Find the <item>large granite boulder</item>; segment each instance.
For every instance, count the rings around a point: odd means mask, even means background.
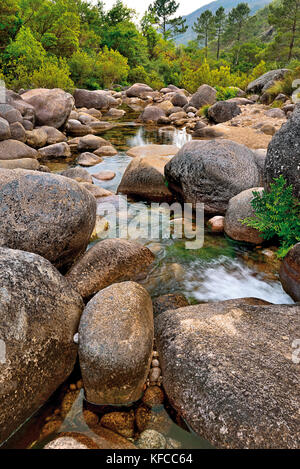
[[[20,169],[14,170],[0,169],[0,245],[15,249],[20,249],[39,254],[49,260],[59,268],[73,261],[78,255],[85,251],[95,224],[96,214],[96,202],[93,196],[76,182],[62,176],[39,172],[34,172]]]
[[[18,94],[11,90],[6,90],[6,104],[11,106],[20,112],[24,120],[31,122],[34,124],[35,122],[35,108],[30,104],[22,99],[22,97]]]
[[[149,372],[152,355],[153,339],[153,314],[151,298],[143,287],[133,282],[124,282],[112,285],[97,293],[87,305],[81,319],[79,329],[79,357],[86,398],[89,402],[100,405],[107,404],[129,404],[137,400],[141,397],[145,381]]]
[[[140,199],[152,202],[170,202],[175,198],[165,183],[164,172],[165,165],[170,161],[170,158],[166,156],[148,156],[146,155],[141,157],[135,157],[128,166],[123,176],[118,188],[118,192],[127,195]]]
[[[38,156],[38,152],[34,149],[24,143],[17,140],[10,139],[8,140],[4,140],[0,142],[0,160],[12,160],[26,158],[32,158],[36,159]]]
[[[275,69],[277,70],[272,70],[267,72],[248,84],[246,91],[246,92],[251,93],[263,93],[274,84],[275,81],[283,79],[285,75],[290,70],[286,69]]]
[[[294,301],[300,302],[300,243],[297,243],[288,253],[284,258],[281,264],[280,269],[280,280],[285,291],[292,297]]]
[[[189,102],[189,106],[191,106],[197,109],[201,108],[205,105],[213,105],[216,101],[216,99],[217,91],[209,85],[203,84],[198,88],[197,92],[193,94],[190,101]]]
[[[252,207],[251,202],[253,198],[253,191],[262,193],[264,188],[256,187],[244,191],[233,197],[229,202],[225,217],[224,228],[226,234],[231,238],[237,241],[251,243],[259,246],[264,241],[263,237],[259,231],[244,224],[240,221],[255,215],[254,209]]]
[[[208,110],[208,115],[210,119],[216,123],[222,123],[230,120],[235,117],[241,113],[241,110],[237,104],[238,103],[226,101],[218,101],[218,102],[211,106]]]
[[[0,141],[6,140],[10,138],[11,137],[11,133],[9,124],[7,120],[1,117],[0,118]]]
[[[33,106],[35,112],[37,124],[43,126],[50,126],[58,129],[64,126],[64,125],[68,119],[74,105],[74,100],[72,95],[60,89],[36,89],[25,92],[22,96],[23,100]]]
[[[126,280],[136,280],[141,276],[142,272],[146,272],[148,267],[154,260],[154,256],[150,250],[136,242],[122,239],[108,239],[97,243],[82,256],[77,263],[74,264],[66,276],[73,288],[80,293],[82,297],[87,298],[108,286],[114,283]]]
[[[145,84],[137,83],[136,83],[126,90],[126,96],[130,98],[137,97],[137,98],[141,98],[147,93],[152,93],[153,91],[153,89],[149,86]]]
[[[168,188],[177,195],[185,202],[190,203],[194,206],[198,203],[204,203],[204,208],[207,213],[217,214],[221,214],[225,213],[230,199],[239,193],[249,188],[258,186],[260,178],[253,153],[250,149],[243,145],[224,139],[201,141],[193,141],[186,144],[180,149],[176,156],[169,161],[165,167],[165,176],[168,182]]]
[[[265,164],[265,173],[267,188],[273,181],[273,179],[283,175],[289,185],[292,185],[294,190],[294,194],[300,201],[300,147],[299,143],[300,139],[300,104],[297,104],[291,117],[276,133],[269,144]]]
[[[142,122],[149,123],[156,123],[161,118],[166,116],[166,114],[164,110],[157,106],[147,106],[142,113],[139,118]]]
[[[241,299],[208,304],[201,304],[164,312],[156,318],[156,339],[162,371],[164,388],[171,403],[180,413],[192,430],[218,448],[260,449],[267,448],[299,448],[299,365],[292,358],[293,351],[292,344],[296,337],[300,337],[300,305],[272,305],[252,299]]]
[[[6,439],[36,411],[43,405],[55,390],[67,379],[75,364],[77,355],[77,347],[73,341],[73,336],[77,331],[83,305],[80,295],[74,291],[60,273],[46,260],[38,255],[22,251],[4,248],[0,248],[0,280],[1,290],[0,313],[0,339],[5,345],[5,353],[0,362],[0,443]]]
[[[92,91],[81,89],[76,89],[74,93],[75,104],[77,108],[84,108],[102,110],[106,110],[112,107],[118,107],[119,102],[111,96],[111,94],[106,91],[102,90],[98,90]]]

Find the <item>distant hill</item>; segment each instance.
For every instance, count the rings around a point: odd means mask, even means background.
[[[248,3],[251,10],[252,15],[260,9],[271,2],[271,0],[217,0],[205,5],[188,15],[184,17],[189,28],[185,33],[181,35],[176,38],[176,44],[187,44],[191,40],[195,39],[195,34],[192,28],[197,19],[205,10],[209,10],[215,13],[217,9],[221,6],[223,6],[227,14],[232,8],[236,7],[238,3],[244,2]]]

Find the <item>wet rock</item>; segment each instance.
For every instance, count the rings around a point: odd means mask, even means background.
[[[109,130],[115,127],[116,125],[116,124],[109,122],[98,121],[96,122],[91,122],[90,125],[89,125],[92,131],[95,135],[100,134]]]
[[[165,449],[167,443],[165,438],[162,434],[157,431],[153,430],[145,430],[140,436],[136,443],[136,446],[140,449]]]
[[[251,187],[257,187],[259,180],[259,173],[254,158],[253,152],[247,147],[225,139],[220,140],[198,141],[189,142],[182,147],[177,154],[165,167],[165,176],[168,182],[168,188],[186,202],[191,203],[195,206],[197,202],[204,203],[204,208],[207,213],[222,214],[226,211],[229,200],[235,195]]]
[[[97,243],[83,255],[77,263],[71,268],[66,277],[75,290],[77,291],[85,298],[89,297],[100,290],[114,283],[126,280],[136,280],[154,260],[154,256],[149,249],[136,242],[122,239],[108,239]]]
[[[113,180],[116,175],[116,173],[112,171],[100,171],[99,173],[93,174],[93,177],[98,180],[102,181]]]
[[[62,419],[57,419],[51,420],[44,425],[40,434],[39,439],[40,440],[42,440],[46,438],[50,435],[54,433],[58,433],[59,430],[62,425],[63,422]]]
[[[284,258],[281,264],[280,269],[280,280],[285,291],[292,297],[295,302],[300,302],[300,243],[297,243],[288,253]]]
[[[194,108],[199,109],[201,108],[205,105],[213,105],[216,101],[216,97],[217,91],[209,85],[203,84],[198,89],[196,93],[192,95],[191,99],[189,102],[189,106],[196,107]]]
[[[83,306],[82,298],[72,289],[68,283],[48,261],[38,255],[22,251],[4,248],[0,248],[0,270],[1,292],[0,314],[1,312],[0,339],[6,343],[6,358],[5,363],[0,362],[0,442],[2,442],[37,410],[66,379],[71,372],[75,363],[77,355],[77,348],[73,341],[73,337],[77,329]]]
[[[10,160],[26,158],[32,158],[36,159],[38,155],[37,151],[30,147],[24,143],[16,140],[8,140],[0,141],[0,160]]]
[[[276,70],[272,70],[262,75],[258,78],[248,84],[246,91],[248,93],[263,93],[274,84],[274,82],[282,79],[289,70],[287,69],[278,69]]]
[[[93,152],[103,146],[105,146],[110,145],[108,141],[101,137],[90,134],[80,138],[78,142],[77,150],[80,152],[90,151]]]
[[[133,157],[143,157],[147,156],[152,157],[158,157],[173,156],[178,152],[178,148],[174,145],[168,145],[148,144],[150,145],[139,146],[130,148],[127,152],[127,155]]]
[[[0,118],[0,141],[9,139],[11,137],[11,133],[10,128],[8,121],[1,117]]]
[[[81,318],[79,329],[79,356],[82,375],[87,400],[95,404],[128,404],[137,400],[141,397],[144,384],[149,371],[152,353],[153,341],[153,315],[151,298],[144,288],[133,282],[124,282],[109,286],[95,295],[87,305]]]
[[[103,90],[98,90],[92,91],[81,89],[76,89],[74,93],[75,104],[77,108],[82,108],[84,107],[89,109],[92,108],[99,110],[106,110],[112,107],[118,107],[118,101],[113,98],[109,93]]]
[[[70,168],[59,173],[63,176],[76,180],[78,182],[82,182],[93,183],[93,180],[91,175],[88,171],[83,168],[75,167],[77,168]]]
[[[99,449],[129,449],[131,450],[136,448],[133,444],[122,436],[108,429],[103,427],[99,424],[92,429],[94,434],[93,438],[97,444]]]
[[[292,352],[291,343],[300,331],[299,317],[300,307],[296,305],[273,305],[255,304],[254,300],[241,299],[193,306],[163,313],[156,320],[156,339],[162,367],[164,388],[171,403],[194,431],[218,448],[297,448],[299,444],[298,423],[298,365],[292,362]]]
[[[83,418],[85,422],[89,428],[92,428],[98,424],[99,420],[99,419],[98,415],[88,410],[84,410],[83,413]]]
[[[82,186],[83,187],[93,194],[94,197],[97,198],[107,197],[112,195],[112,192],[109,191],[95,184],[94,184],[87,182],[84,182],[80,183]]]
[[[265,170],[266,184],[268,188],[273,179],[283,175],[286,180],[288,185],[292,185],[294,195],[300,199],[300,148],[299,144],[300,134],[300,104],[297,104],[291,118],[280,128],[273,137],[269,145],[265,162]]]
[[[136,412],[136,425],[139,432],[142,432],[148,429],[155,430],[161,432],[168,433],[172,424],[172,422],[165,410],[160,406],[152,409],[148,406],[142,403],[138,408]]]
[[[21,158],[23,159],[7,160],[0,160],[0,168],[7,169],[16,169],[39,170],[40,166],[39,161],[33,158]]]
[[[189,304],[187,300],[183,294],[179,294],[172,293],[168,294],[162,295],[158,297],[153,301],[153,305],[154,315],[158,315],[167,310],[172,309],[172,310],[186,306],[190,305]]]
[[[134,424],[135,420],[134,411],[128,412],[111,412],[104,415],[101,419],[100,424],[104,427],[127,438],[134,438]]]
[[[158,386],[151,386],[146,389],[146,390],[142,399],[143,403],[147,405],[148,407],[159,406],[163,404],[164,402],[164,398],[165,398],[163,390]]]
[[[106,113],[105,118],[112,119],[121,119],[126,113],[126,111],[125,110],[112,108]]]
[[[117,150],[112,146],[110,145],[107,145],[103,146],[94,151],[94,154],[97,156],[103,157],[110,156],[114,156],[118,154]]]
[[[53,144],[46,147],[42,148],[39,149],[39,155],[40,153],[42,159],[62,158],[66,158],[71,156],[71,152],[70,148],[66,142],[62,142],[62,143]]]
[[[175,198],[165,183],[164,170],[166,164],[170,161],[170,157],[156,156],[151,157],[147,156],[142,157],[137,157],[132,160],[125,172],[118,188],[118,193],[132,196],[137,198],[155,202],[170,202]]]
[[[58,129],[62,127],[68,119],[74,104],[74,99],[70,94],[60,89],[33,89],[22,94],[22,99],[31,105],[32,105],[35,111],[37,125],[44,125],[54,127]]]
[[[86,249],[95,223],[96,211],[96,202],[93,196],[76,182],[58,175],[17,169],[15,170],[0,170],[0,217],[2,222],[0,226],[0,238],[2,246],[21,249],[39,254],[49,260],[59,268],[71,262]]]
[[[140,83],[136,83],[126,90],[126,96],[129,97],[135,97],[139,98],[143,96],[144,94],[149,92],[153,92],[153,89],[149,86],[145,84]]]
[[[48,443],[43,449],[48,450],[80,450],[95,449],[99,449],[97,445],[93,443],[86,436],[86,441],[84,436],[83,434],[81,439],[85,441],[84,443],[79,441],[75,438],[70,436],[60,436],[58,437],[54,440]]]
[[[224,220],[225,220],[223,216],[215,216],[211,218],[210,218],[207,223],[212,233],[223,233],[224,231]]]
[[[166,115],[164,111],[160,108],[157,106],[147,106],[142,113],[139,118],[141,121],[146,123],[153,122],[157,122],[161,117],[165,117]]]
[[[255,215],[254,209],[252,207],[251,202],[253,198],[253,191],[259,192],[260,194],[263,192],[263,188],[256,187],[244,191],[232,198],[229,202],[228,208],[226,212],[224,226],[225,233],[231,238],[238,241],[242,241],[258,245],[262,244],[263,238],[259,231],[246,225],[242,224],[241,220]]]
[[[235,117],[241,113],[241,109],[239,107],[236,103],[237,102],[222,101],[218,101],[218,102],[211,106],[208,110],[208,117],[216,123],[220,123],[228,121]]]
[[[93,153],[88,152],[84,152],[77,157],[76,162],[78,164],[82,166],[89,167],[96,165],[102,162],[104,160],[98,156],[97,156]]]

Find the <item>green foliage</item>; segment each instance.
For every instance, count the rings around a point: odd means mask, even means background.
[[[293,83],[295,79],[300,77],[300,63],[299,66],[296,62],[295,67],[295,69],[285,75],[284,79],[276,81],[269,89],[268,87],[267,93],[270,97],[271,100],[275,98],[278,94],[282,93],[289,96],[293,93],[294,89],[293,87]]]
[[[129,68],[127,61],[127,58],[123,57],[118,51],[114,50],[110,50],[105,46],[102,52],[100,52],[97,58],[96,67],[96,74],[99,79],[101,86],[106,88],[110,87],[117,82],[123,81],[127,79]]]
[[[216,97],[217,101],[225,101],[229,99],[234,98],[238,95],[238,88],[232,87],[226,87],[216,86],[215,89],[217,90],[217,94]]]
[[[186,20],[181,17],[174,18],[173,16],[177,11],[179,7],[179,3],[174,0],[154,0],[153,4],[149,5],[149,13],[154,15],[155,21],[159,28],[162,34],[164,39],[170,38],[183,33],[187,30]]]
[[[51,61],[45,61],[39,69],[34,71],[31,77],[31,81],[33,86],[37,88],[60,88],[71,92],[74,88],[74,84],[70,77],[70,70],[67,63],[66,59],[60,59]]]
[[[12,68],[9,66],[14,63],[14,67],[18,62],[22,62],[22,66],[26,67],[29,73],[40,67],[44,60],[46,56],[46,52],[42,45],[34,36],[30,28],[28,27],[22,27],[18,33],[15,40],[10,43],[6,48],[4,56],[7,60],[8,68]]]
[[[200,115],[204,117],[209,118],[208,113],[208,111],[211,106],[209,105],[206,105],[202,106],[202,107],[199,112],[200,112]]]
[[[293,197],[293,188],[290,184],[288,187],[285,179],[282,175],[278,178],[274,179],[274,183],[270,184],[270,192],[263,191],[261,195],[259,192],[253,191],[254,196],[251,203],[255,213],[255,217],[249,217],[240,221],[244,224],[260,231],[262,237],[267,240],[278,237],[280,242],[280,247],[278,251],[278,257],[284,257],[293,245],[300,241],[300,204],[298,200]]]

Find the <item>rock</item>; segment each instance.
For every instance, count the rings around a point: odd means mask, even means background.
[[[34,125],[35,121],[35,110],[33,106],[23,100],[21,96],[14,92],[10,90],[6,90],[6,103],[12,106],[12,107],[20,112],[22,117],[26,120],[32,122]]]
[[[188,105],[188,101],[185,95],[181,93],[176,93],[172,99],[171,101],[174,106],[182,107],[183,108],[187,103]]]
[[[91,447],[77,440],[76,438],[68,436],[59,436],[54,440],[49,442],[43,449],[48,450],[77,450],[98,449],[98,447],[95,443],[95,446],[91,448]]]
[[[118,107],[118,101],[112,97],[109,93],[103,90],[98,90],[92,91],[81,89],[76,89],[74,93],[75,104],[77,108],[81,108],[85,107],[89,109],[91,108],[99,110],[106,110],[112,107]]]
[[[208,110],[208,117],[216,123],[220,123],[228,121],[235,117],[241,113],[241,111],[239,107],[236,103],[237,102],[222,101],[218,101],[218,102],[211,106]]]
[[[116,175],[116,173],[112,171],[100,171],[99,173],[93,174],[93,177],[97,179],[98,180],[102,181],[113,180]]]
[[[92,184],[93,180],[91,174],[86,170],[83,168],[78,167],[74,168],[70,168],[59,173],[63,176],[76,180],[78,182],[86,182]]]
[[[286,117],[284,111],[278,108],[273,108],[264,112],[264,114],[268,117],[279,119],[285,119]]]
[[[80,152],[87,152],[91,151],[93,152],[101,147],[109,145],[108,141],[101,137],[90,134],[80,138],[77,146],[77,150]]]
[[[157,382],[161,375],[161,369],[158,367],[154,367],[150,369],[149,377],[150,383],[154,383]]]
[[[276,69],[278,70],[273,70],[269,71],[250,83],[248,85],[246,91],[248,93],[263,93],[274,84],[274,82],[282,79],[289,70],[287,69]]]
[[[71,152],[70,148],[66,142],[62,142],[62,143],[53,144],[46,147],[42,148],[39,149],[39,153],[43,159],[62,158],[60,157],[66,158],[71,156]]]
[[[1,117],[0,118],[0,141],[9,139],[11,138],[11,134],[10,127],[8,121]]]
[[[97,156],[103,157],[110,156],[114,156],[118,154],[117,150],[112,146],[110,145],[107,145],[103,146],[94,151],[94,154]]]
[[[236,97],[234,98],[228,99],[227,102],[231,102],[235,103],[239,106],[244,105],[249,105],[254,104],[254,101],[243,97]]]
[[[35,130],[29,131],[26,132],[26,136],[27,144],[32,147],[37,148],[41,148],[47,145],[48,136],[46,132],[43,128],[36,128]]]
[[[195,138],[207,138],[209,139],[221,137],[224,135],[221,131],[216,129],[212,126],[203,126],[205,127],[196,130],[192,133],[192,137]]]
[[[286,115],[290,112],[293,112],[295,109],[295,104],[287,104],[283,106],[282,109]]]
[[[156,338],[163,374],[163,385],[171,404],[185,420],[192,430],[218,448],[260,449],[283,448],[297,448],[299,444],[298,410],[299,406],[298,383],[298,365],[292,361],[293,350],[291,345],[295,337],[299,337],[299,317],[300,307],[296,305],[281,305],[259,304],[253,299],[242,299],[206,304],[201,304],[163,313],[156,320]]]
[[[30,147],[24,143],[16,140],[5,140],[0,142],[0,160],[10,160],[26,158],[32,158],[36,159],[38,155],[37,151]]]
[[[191,99],[189,102],[189,106],[195,107],[197,110],[201,108],[205,105],[213,105],[216,101],[216,97],[217,91],[209,85],[203,84],[198,89],[196,93],[192,95]]]
[[[169,189],[176,194],[187,203],[192,203],[194,207],[198,203],[204,203],[204,208],[207,213],[218,214],[225,214],[229,200],[235,195],[251,187],[257,187],[259,180],[259,173],[254,158],[253,152],[245,146],[225,139],[207,141],[203,140],[195,141],[190,142],[184,145],[174,158],[165,166],[165,176],[168,182]]]
[[[158,386],[151,386],[146,389],[146,390],[142,399],[143,403],[147,405],[148,407],[159,406],[163,405],[165,396],[163,390]]]
[[[23,126],[26,131],[30,131],[33,130],[34,127],[32,122],[29,121],[24,119],[23,122]]]
[[[224,231],[224,216],[215,216],[211,218],[210,218],[207,223],[212,233],[223,233]]]
[[[23,122],[23,118],[21,112],[9,104],[1,103],[0,104],[0,117],[4,119],[10,124],[17,122],[21,123]]]
[[[68,119],[74,104],[74,99],[70,94],[60,89],[33,89],[22,94],[22,99],[31,105],[32,105],[35,111],[37,125],[45,126],[43,125],[54,127],[58,129],[64,126],[64,125]]]
[[[253,191],[259,192],[260,194],[263,192],[263,188],[256,187],[244,191],[232,198],[229,202],[228,208],[226,212],[224,226],[225,233],[231,238],[237,241],[246,242],[258,245],[262,244],[263,238],[259,231],[246,225],[242,224],[240,220],[244,220],[245,218],[252,217],[255,215],[254,209],[252,207],[251,202],[253,198]]]
[[[181,112],[176,112],[169,115],[171,122],[187,118],[187,115],[185,111],[179,111]]]
[[[133,410],[129,412],[111,412],[104,415],[101,419],[100,424],[104,427],[116,433],[117,433],[126,438],[134,438],[134,423],[135,419]]]
[[[176,107],[172,106],[172,107],[167,110],[169,111],[166,111],[166,115],[168,116],[172,116],[170,115],[174,114],[181,112],[184,112],[182,108],[180,107]],[[185,114],[186,116],[186,113]]]
[[[61,132],[55,128],[50,126],[43,126],[41,129],[45,132],[47,136],[47,141],[45,142],[49,145],[58,144],[56,143],[66,142],[67,140],[66,136]]]
[[[82,182],[81,185],[90,192],[97,198],[107,197],[112,195],[112,192],[109,191],[97,185],[87,182]]]
[[[69,119],[66,126],[66,130],[69,135],[76,136],[82,136],[90,134],[92,131],[91,127],[88,126],[80,123],[78,120],[73,119]]]
[[[283,175],[286,180],[288,185],[292,185],[294,190],[293,191],[295,196],[300,200],[300,148],[299,144],[300,134],[300,104],[297,104],[294,112],[291,117],[275,134],[269,144],[265,164],[265,174],[267,188],[273,181],[273,179]]]
[[[14,140],[16,140],[25,143],[26,141],[26,132],[23,126],[20,122],[16,122],[11,124],[10,125],[11,138]]]
[[[137,83],[136,83],[126,90],[126,96],[129,97],[136,97],[138,98],[143,97],[144,94],[149,92],[153,92],[153,89],[149,86],[145,84]]]
[[[297,243],[288,253],[284,258],[281,264],[280,269],[280,280],[284,289],[291,297],[295,302],[300,302],[300,243]]]
[[[151,361],[153,342],[153,315],[151,298],[143,287],[133,282],[124,282],[112,285],[97,293],[87,305],[81,318],[79,329],[79,354],[80,364],[85,390],[86,399],[95,404],[128,404],[137,400],[141,397],[144,384],[149,371]]]
[[[21,158],[23,159],[7,160],[0,160],[0,168],[7,169],[17,169],[17,168],[21,169],[34,170],[40,170],[40,166],[39,161],[33,158]]]
[[[164,111],[160,108],[156,106],[147,106],[142,113],[139,118],[141,121],[146,123],[153,122],[157,122],[161,117],[165,117],[166,115]]]
[[[168,113],[168,111],[174,107],[171,101],[167,100],[164,101],[160,103],[157,103],[157,107],[158,107],[163,110],[167,115]]]
[[[149,429],[142,432],[139,438],[136,443],[136,446],[140,449],[165,449],[167,443],[165,437],[160,433],[158,431]]]
[[[112,108],[105,114],[105,118],[112,119],[121,119],[126,113],[126,111],[121,109],[118,109]]]
[[[172,293],[168,294],[162,295],[156,298],[153,302],[153,307],[154,315],[158,315],[167,310],[180,308],[189,305],[188,301],[183,294],[179,294]]]
[[[95,155],[95,154],[88,152],[84,152],[77,157],[76,161],[78,165],[89,167],[96,165],[103,161],[100,157]]]
[[[148,144],[150,145],[146,145],[134,147],[130,148],[127,152],[127,155],[133,157],[157,157],[174,156],[178,151],[178,147],[174,145],[168,145]]]
[[[276,133],[276,129],[275,127],[271,125],[266,123],[267,124],[262,125],[260,128],[260,130],[264,133],[268,135],[274,135]]]
[[[97,444],[99,449],[122,449],[131,450],[136,448],[132,443],[120,435],[108,429],[103,427],[100,424],[92,428],[95,435],[93,438]]]
[[[1,317],[0,338],[6,345],[6,358],[5,363],[0,362],[0,443],[16,430],[38,409],[67,378],[75,365],[77,354],[77,347],[72,340],[77,329],[83,306],[82,298],[72,290],[68,283],[48,261],[38,255],[26,252],[4,248],[0,248],[0,272],[1,294],[0,313]]]
[[[20,169],[14,170],[0,170],[0,217],[2,222],[0,226],[0,245],[12,248],[16,248],[39,254],[52,262],[56,267],[61,267],[71,262],[86,249],[95,223],[96,213],[96,203],[93,196],[76,182],[62,176],[39,172],[28,171]]]
[[[84,254],[81,258],[71,269],[66,276],[73,288],[81,294],[84,298],[88,298],[97,292],[114,283],[126,280],[137,280],[138,278],[154,260],[154,256],[149,249],[136,242],[122,239],[106,239],[96,244]]]

